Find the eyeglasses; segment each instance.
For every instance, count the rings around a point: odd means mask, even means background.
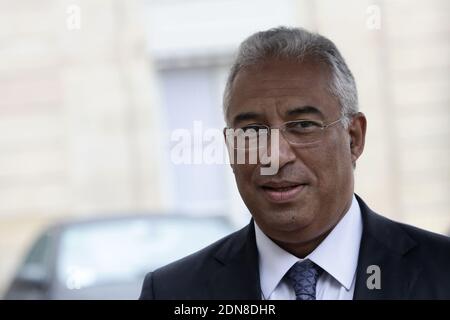
[[[251,124],[238,128],[225,128],[225,133],[228,141],[233,143],[232,147],[235,149],[242,149],[247,150],[256,149],[267,146],[267,139],[271,133],[271,129],[279,129],[286,140],[291,144],[297,146],[304,146],[321,141],[324,135],[325,129],[329,128],[343,121],[344,117],[341,118],[326,124],[319,121],[311,120],[303,120],[288,121],[277,127],[272,127],[261,124]]]

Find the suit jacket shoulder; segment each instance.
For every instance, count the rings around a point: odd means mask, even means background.
[[[197,252],[147,274],[144,281],[140,299],[250,299],[257,299],[259,285],[259,277],[257,267],[256,245],[254,239],[254,228],[252,223],[244,228],[225,237]],[[258,280],[258,287],[254,284]]]
[[[400,227],[407,233],[409,237],[418,243],[418,249],[425,255],[429,255],[430,257],[434,257],[435,262],[439,262],[438,261],[447,263],[448,268],[450,261],[450,238],[446,236],[431,232],[410,225],[399,223]]]
[[[450,238],[388,219],[375,213],[363,202],[361,198],[357,197],[361,209],[363,220],[363,233],[359,256],[354,299],[450,299],[450,277],[448,271],[450,267]],[[368,270],[368,266],[378,266],[381,274],[381,288],[369,288],[367,281],[371,274]]]
[[[416,284],[412,286],[410,298],[415,299],[450,299],[450,238],[445,236],[430,232],[408,225],[400,224],[401,228],[417,243],[417,247],[410,252],[411,258],[416,260],[420,267],[421,271],[418,277]]]

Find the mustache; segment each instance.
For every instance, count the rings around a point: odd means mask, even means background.
[[[294,169],[281,168],[276,175],[270,175],[272,176],[264,175],[258,175],[257,180],[256,178],[256,183],[261,186],[278,187],[286,187],[305,184],[309,184],[310,180],[305,173],[304,170]]]

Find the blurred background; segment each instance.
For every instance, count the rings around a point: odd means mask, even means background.
[[[205,128],[222,128],[221,98],[228,69],[239,43],[253,32],[281,25],[300,26],[321,33],[335,42],[355,75],[360,97],[360,107],[368,119],[366,150],[358,162],[356,173],[356,191],[375,210],[390,218],[443,234],[450,232],[450,2],[446,0],[175,0],[22,0],[12,1],[0,0],[0,295],[12,298],[137,298],[145,272],[195,250],[246,224],[250,217],[237,192],[230,167],[225,164],[175,165],[170,157],[170,133],[179,128],[192,130],[194,121],[201,121]]]

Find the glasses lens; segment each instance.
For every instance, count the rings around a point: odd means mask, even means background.
[[[232,142],[232,148],[240,150],[249,150],[258,149],[260,142],[262,136],[267,135],[267,128],[240,128],[238,129],[230,129],[227,133],[227,138],[230,144]]]
[[[231,143],[234,149],[243,150],[251,150],[265,148],[270,144],[270,135],[266,126],[252,125],[246,127],[235,129],[227,129],[227,135],[228,143]],[[297,145],[307,145],[321,140],[323,136],[324,127],[322,123],[314,120],[299,120],[297,121],[292,121],[285,123],[281,130],[284,137],[290,143]],[[271,129],[275,131],[279,129]]]
[[[322,137],[323,132],[322,128],[322,124],[318,122],[310,120],[303,120],[299,121],[293,121],[285,124],[284,135],[286,139],[290,142],[294,144],[301,145],[308,144],[319,141]]]

